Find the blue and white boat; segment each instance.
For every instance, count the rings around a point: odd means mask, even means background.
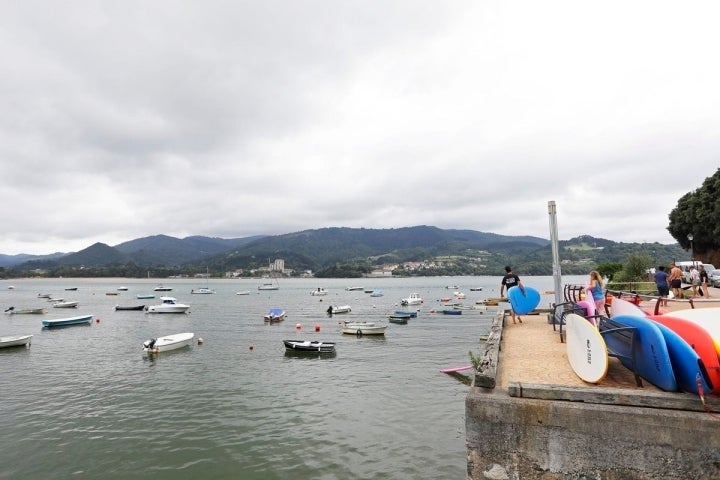
[[[286,313],[282,308],[275,307],[270,309],[268,313],[264,317],[264,321],[272,323],[277,322],[283,321],[285,319]]]
[[[71,325],[84,324],[91,323],[93,319],[93,315],[85,315],[81,316],[72,317],[64,318],[43,320],[42,322],[43,326],[47,327],[64,326]]]

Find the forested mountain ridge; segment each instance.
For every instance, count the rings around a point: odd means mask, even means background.
[[[549,240],[531,236],[507,236],[478,231],[443,229],[427,226],[391,229],[327,228],[297,232],[283,235],[225,239],[196,236],[180,239],[164,235],[145,237],[111,247],[100,242],[78,252],[57,257],[35,260],[7,269],[6,276],[18,276],[36,274],[51,276],[145,276],[151,268],[155,276],[199,273],[210,269],[213,275],[219,276],[231,271],[240,271],[244,274],[263,268],[276,259],[284,259],[286,269],[297,275],[310,270],[320,275],[361,275],[388,265],[401,266],[397,273],[413,275],[501,275],[504,265],[511,264],[518,273],[529,275],[548,275],[552,273],[552,258]],[[559,242],[563,273],[585,273],[598,264],[609,262],[623,262],[628,255],[645,255],[656,263],[666,263],[674,259],[686,259],[690,254],[677,245],[623,243],[587,236]],[[405,269],[406,264],[413,264],[413,269]]]

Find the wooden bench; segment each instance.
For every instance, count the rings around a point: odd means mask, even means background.
[[[626,361],[632,366],[628,368],[633,372],[638,387],[643,387],[642,380],[637,371],[635,357],[633,351],[633,346],[635,339],[636,328],[625,325],[607,317],[601,316],[599,320],[599,330],[604,339],[610,336],[623,346],[630,353],[628,354],[614,350],[608,344],[608,355]],[[628,366],[623,362],[626,367]]]

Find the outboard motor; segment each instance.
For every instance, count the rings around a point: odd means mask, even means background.
[[[144,342],[143,345],[145,349],[151,350],[153,349],[156,342],[156,339],[154,338],[152,339]]]

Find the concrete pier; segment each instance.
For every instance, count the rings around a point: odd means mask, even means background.
[[[548,323],[547,311],[523,317],[523,323],[514,324],[501,312],[495,320],[487,344],[481,352],[481,365],[466,399],[466,433],[468,457],[468,480],[580,479],[631,480],[667,479],[720,479],[720,397],[712,395],[703,403],[697,395],[661,391],[647,382],[637,387],[633,374],[612,357],[607,377],[599,385],[587,384],[574,374],[567,359],[566,346]]]

